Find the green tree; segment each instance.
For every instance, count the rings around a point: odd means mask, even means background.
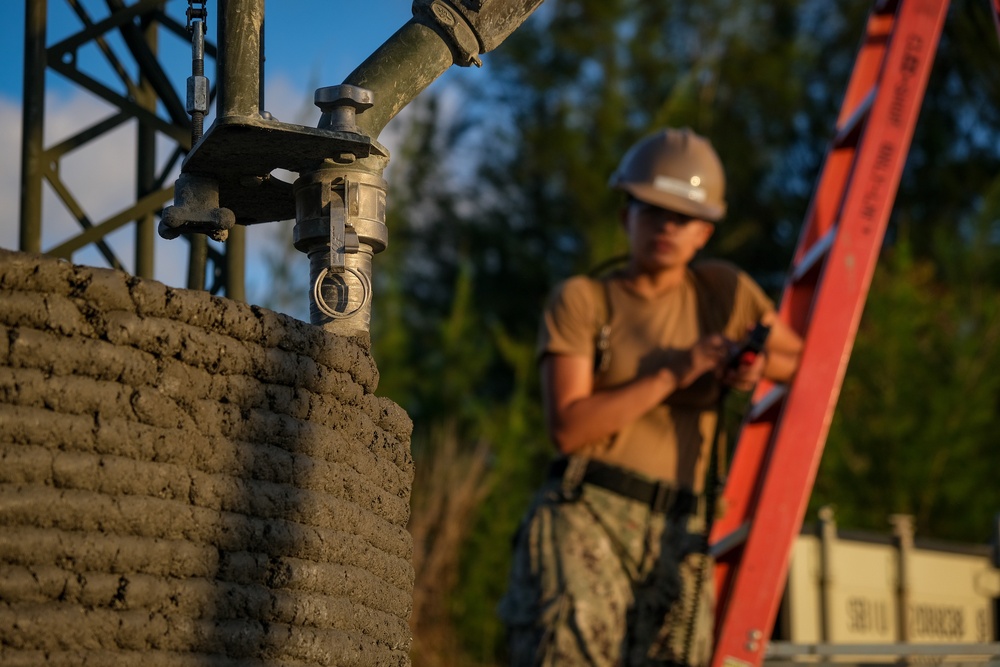
[[[988,4],[969,0],[952,1],[939,46],[898,196],[890,238],[901,226],[912,231],[910,241],[914,257],[932,259],[940,271],[950,271],[963,262],[955,262],[954,253],[975,252],[982,226],[996,227],[996,192],[1000,176],[1000,47]],[[956,246],[952,241],[957,237],[965,242]],[[995,214],[991,220],[988,215],[991,205]]]
[[[990,538],[993,517],[1000,508],[1000,491],[992,478],[1000,457],[995,438],[1000,426],[1000,376],[995,371],[1000,363],[1000,298],[995,285],[976,279],[944,283],[932,262],[913,258],[908,242],[896,244],[876,273],[831,430],[812,501],[813,508],[833,503],[841,525],[885,531],[890,513],[914,514],[919,535],[980,542]]]

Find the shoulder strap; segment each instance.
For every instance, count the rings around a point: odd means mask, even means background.
[[[610,363],[610,323],[612,311],[609,285],[606,279],[592,278],[590,282],[592,287],[595,307],[595,346],[594,369],[595,375],[605,372],[608,368]]]
[[[730,265],[714,260],[694,262],[688,268],[696,289],[698,302],[698,322],[703,331],[725,331],[736,309],[739,283],[738,271]]]

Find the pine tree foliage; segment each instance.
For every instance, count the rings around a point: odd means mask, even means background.
[[[836,507],[840,525],[885,531],[890,513],[913,514],[918,535],[983,543],[991,538],[993,519],[1000,510],[1000,489],[992,478],[1000,462],[997,434],[1000,422],[997,411],[1000,399],[1000,295],[993,281],[975,279],[943,283],[932,261],[914,258],[908,242],[899,242],[878,269],[846,377],[812,500],[814,509],[829,503]]]

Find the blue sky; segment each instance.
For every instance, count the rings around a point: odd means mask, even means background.
[[[411,17],[411,0],[265,0],[266,43],[266,108],[282,121],[314,125],[320,114],[311,101],[315,87],[337,84]],[[0,151],[4,156],[0,169],[0,199],[10,203],[7,221],[0,223],[0,247],[16,248],[19,193],[21,102],[23,91],[24,0],[0,0]],[[134,129],[122,127],[110,136],[63,159],[61,174],[94,220],[101,220],[130,205],[135,168],[120,165],[128,143],[134,146]],[[46,80],[46,146],[110,114],[113,108],[50,70]],[[276,235],[290,232],[274,229],[277,225],[251,226],[248,256],[248,297],[259,303],[268,280],[260,274],[260,259],[266,248],[274,246]],[[43,249],[50,248],[76,233],[77,224],[50,192],[43,203]],[[166,33],[160,40],[160,60],[181,89],[190,71],[190,45]],[[169,284],[182,285],[185,243],[157,240],[156,278]],[[48,41],[50,45],[80,29],[82,24],[65,0],[48,0]],[[103,81],[114,82],[116,78],[95,46],[79,53],[80,68]],[[110,237],[111,244],[128,265],[131,257],[131,231],[126,227]],[[446,87],[457,77],[483,75],[483,70],[453,68],[431,87]],[[109,16],[105,0],[81,0],[95,23]],[[75,263],[105,265],[95,249],[83,249],[74,255]],[[187,0],[167,0],[166,12],[183,23]],[[208,38],[215,40],[215,0],[209,0]],[[392,151],[394,122],[379,139]],[[113,47],[122,43],[116,32],[107,34]],[[206,74],[214,78],[214,65],[209,62]]]
[[[319,75],[325,85],[340,83],[349,72],[411,17],[411,0],[369,0],[362,2],[343,0],[265,0],[267,74],[305,79],[310,72]],[[19,98],[21,94],[25,0],[0,0],[0,54],[0,95],[10,98]],[[65,0],[49,0],[49,43],[78,29],[81,24]],[[183,22],[187,0],[167,0],[167,13]],[[94,19],[99,20],[107,16],[106,2],[82,0]],[[214,0],[209,2],[209,37],[215,39],[215,4]],[[179,69],[186,70],[190,62],[178,62]],[[52,81],[58,87],[61,82]]]

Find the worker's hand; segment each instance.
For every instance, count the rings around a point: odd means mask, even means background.
[[[691,349],[682,367],[672,369],[678,380],[678,388],[685,388],[689,386],[706,373],[721,374],[731,345],[722,335],[714,334],[700,339]]]
[[[750,391],[763,376],[766,360],[766,353],[762,351],[749,358],[743,357],[735,361],[736,365],[725,368],[722,377],[722,382],[728,386],[740,391]],[[738,346],[733,345],[730,355],[737,352]]]

